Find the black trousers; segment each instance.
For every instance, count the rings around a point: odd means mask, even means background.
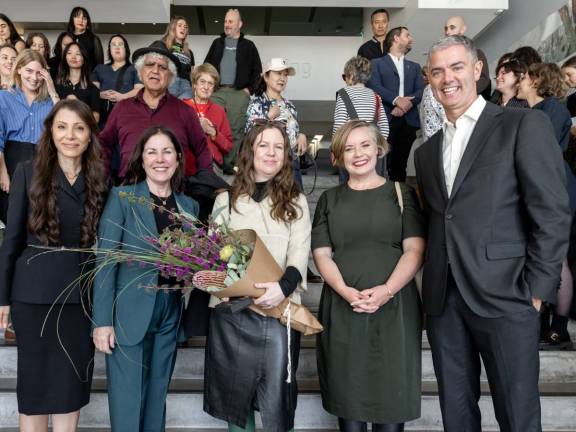
[[[390,153],[387,156],[387,160],[389,179],[392,181],[404,182],[406,178],[406,172],[407,164],[412,146],[416,136],[417,128],[410,125],[406,122],[405,117],[397,117],[391,116],[390,125],[390,129],[388,139],[391,149]]]
[[[32,143],[9,141],[7,141],[5,145],[4,152],[5,163],[10,179],[11,180],[19,163],[34,159],[36,145]],[[8,206],[9,200],[9,195],[1,190],[0,192],[0,218],[5,224],[7,221]]]
[[[539,373],[539,356],[538,351],[540,322],[538,312],[528,305],[526,311],[496,318],[485,318],[477,315],[467,306],[449,272],[447,292],[444,309],[441,315],[427,317],[427,332],[432,352],[435,373],[438,381],[441,410],[445,432],[481,432],[481,415],[478,403],[480,396],[480,357],[484,363],[493,401],[497,421],[502,432],[542,432],[538,383]]]

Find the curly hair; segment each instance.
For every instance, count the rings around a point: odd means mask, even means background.
[[[89,143],[82,155],[82,170],[85,180],[85,191],[84,216],[80,229],[80,247],[89,247],[93,245],[96,239],[98,222],[103,208],[107,186],[104,168],[102,164],[97,124],[89,107],[81,101],[67,99],[58,102],[49,113],[44,122],[44,129],[37,146],[37,150],[34,162],[34,173],[31,183],[29,193],[30,211],[28,221],[28,230],[39,238],[44,245],[59,246],[61,242],[60,238],[59,215],[56,197],[59,189],[58,174],[58,151],[53,140],[52,129],[56,115],[63,109],[74,112],[86,125],[90,131]]]
[[[284,126],[276,122],[267,122],[262,124],[256,124],[247,134],[242,144],[237,160],[238,172],[231,187],[231,206],[237,211],[236,204],[239,197],[245,195],[251,196],[255,193],[254,148],[262,139],[262,135],[265,130],[272,129],[278,130],[282,135],[284,146],[284,153],[282,166],[279,172],[267,183],[267,194],[271,200],[272,204],[270,215],[275,221],[290,222],[300,217],[299,211],[300,207],[296,202],[300,192],[294,181],[289,139],[285,131]]]
[[[348,60],[345,64],[343,72],[344,76],[350,80],[354,84],[360,83],[364,84],[367,83],[370,78],[371,74],[371,61],[361,56],[355,56]]]
[[[565,94],[566,90],[565,83],[563,79],[561,71],[557,64],[553,63],[538,63],[530,65],[527,71],[530,78],[536,87],[538,96],[546,98],[547,97],[551,97],[562,98]]]

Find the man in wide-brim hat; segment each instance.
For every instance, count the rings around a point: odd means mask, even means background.
[[[105,127],[100,135],[100,139],[105,167],[109,169],[114,147],[118,146],[120,154],[119,179],[123,179],[133,150],[144,130],[153,125],[161,125],[169,128],[174,132],[184,149],[186,161],[185,166],[186,177],[193,175],[200,170],[211,170],[212,159],[201,127],[195,111],[168,92],[168,87],[176,77],[180,63],[172,53],[161,47],[145,47],[134,52],[132,58],[139,77],[144,87],[136,96],[118,102],[112,111]]]

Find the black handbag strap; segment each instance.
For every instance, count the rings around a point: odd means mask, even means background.
[[[349,117],[351,119],[358,119],[359,117],[348,94],[345,90],[346,89],[340,89],[337,93],[340,97],[344,103]]]

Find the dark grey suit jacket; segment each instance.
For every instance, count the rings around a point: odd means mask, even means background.
[[[450,198],[446,190],[442,159],[443,131],[439,131],[415,152],[417,178],[429,222],[429,228],[423,275],[423,300],[426,313],[436,315],[442,313],[446,291],[448,264],[459,289],[468,306],[477,314],[484,317],[497,317],[521,311],[531,306],[531,297],[536,297],[554,304],[560,279],[561,262],[566,257],[571,219],[561,151],[555,140],[553,129],[548,118],[537,111],[518,109],[506,109],[488,102],[476,125],[465,151],[456,176]]]

